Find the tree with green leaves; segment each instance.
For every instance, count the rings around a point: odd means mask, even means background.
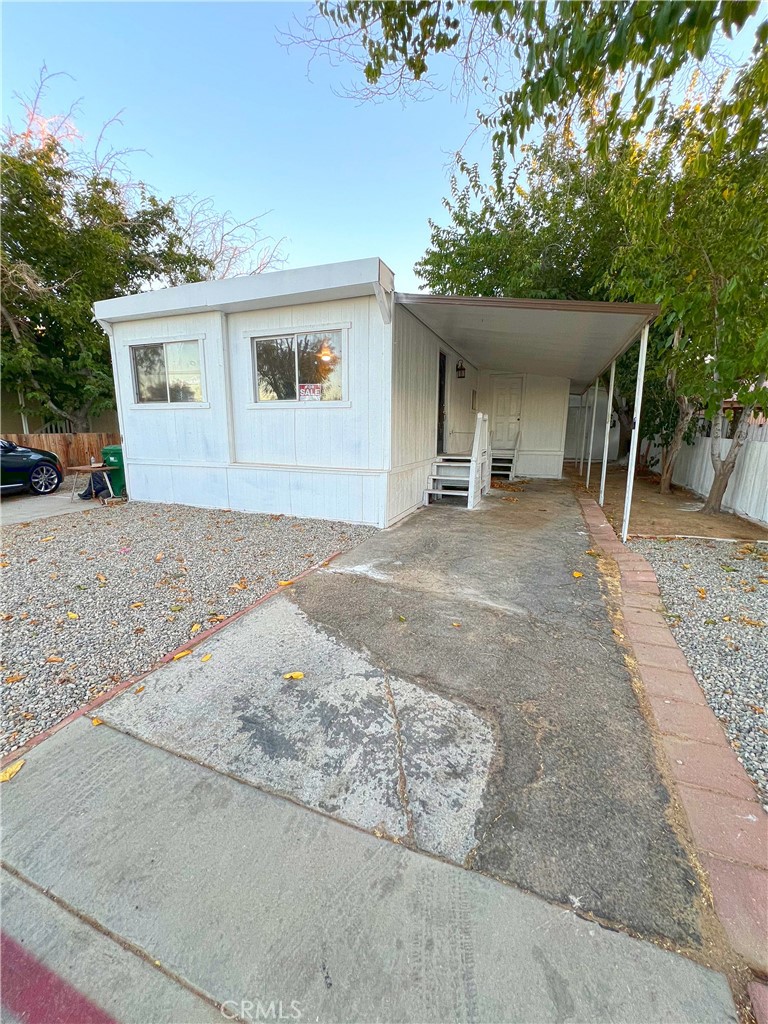
[[[83,174],[68,167],[62,145],[52,138],[39,147],[5,146],[2,155],[2,368],[4,387],[22,391],[27,401],[47,410],[55,417],[71,421],[76,431],[87,430],[90,417],[115,406],[108,339],[93,320],[92,305],[95,300],[128,294],[163,283],[173,284],[202,279],[210,265],[205,255],[188,247],[181,235],[172,203],[162,202],[143,190],[128,198],[118,181],[95,174]]]
[[[548,129],[561,123],[565,115],[594,128],[590,141],[594,148],[607,152],[608,144],[621,130],[629,134],[653,123],[659,95],[676,79],[700,65],[718,46],[720,40],[731,36],[751,20],[756,30],[756,53],[768,43],[768,20],[759,21],[761,7],[757,0],[657,0],[618,3],[613,0],[555,0],[549,4],[539,0],[408,0],[396,4],[385,0],[317,0],[318,12],[291,41],[301,41],[320,53],[359,66],[364,82],[362,94],[405,94],[429,80],[431,67],[445,55],[456,60],[462,83],[485,92],[489,103],[481,118],[492,133],[497,152],[513,149],[535,124]],[[746,124],[752,117],[749,102],[733,111]]]
[[[717,89],[703,101],[692,96],[678,107],[665,106],[654,130],[633,136],[623,149],[611,191],[623,222],[622,244],[617,248],[610,277],[614,295],[659,301],[668,334],[663,357],[670,388],[681,410],[672,441],[674,456],[696,410],[701,409],[711,421],[711,456],[715,479],[702,511],[717,513],[746,437],[749,420],[755,408],[768,407],[768,109],[754,110],[750,123],[758,116],[763,124],[757,140],[742,116],[748,97],[761,94],[768,77],[768,56],[762,55],[745,69],[729,94]],[[724,456],[721,443],[725,421],[735,402],[741,410],[732,426],[731,446]]]

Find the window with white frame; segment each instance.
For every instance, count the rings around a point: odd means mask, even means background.
[[[131,346],[131,353],[136,403],[200,403],[204,400],[199,339],[146,344]]]
[[[251,339],[254,374],[254,399],[258,402],[292,401],[309,402],[339,401],[343,400],[342,365],[342,329],[284,334],[267,337],[255,337]]]

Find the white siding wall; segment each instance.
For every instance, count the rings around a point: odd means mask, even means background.
[[[389,438],[390,327],[384,325],[376,299],[362,298],[222,316],[218,313],[121,323],[114,327],[114,351],[129,493],[133,499],[296,515],[385,525]],[[323,408],[308,403],[298,409],[254,403],[249,331],[308,329],[332,324],[349,325],[348,343],[342,353],[345,390],[341,406]],[[135,404],[129,346],[136,342],[202,336],[206,402],[196,408]]]
[[[476,414],[471,411],[471,391],[478,386],[478,372],[469,361],[445,343],[402,306],[395,305],[392,325],[391,466],[387,507],[387,522],[392,523],[421,505],[431,465],[436,455],[439,352],[446,352],[446,421],[445,444],[448,452],[467,451],[471,446],[473,423]],[[455,364],[462,358],[466,369],[466,377],[460,380],[456,378]]]
[[[562,469],[568,408],[570,381],[566,378],[551,377],[527,374],[523,375],[521,417],[521,431],[519,444],[517,473],[521,476],[559,479],[562,475]],[[484,370],[480,378],[480,411],[488,411],[491,416],[492,373]],[[490,422],[491,431],[494,425]]]
[[[747,441],[739,455],[724,497],[723,508],[768,525],[768,443],[757,441]],[[693,445],[684,445],[677,458],[673,475],[673,482],[686,487],[701,495],[708,494],[714,475],[710,453],[710,438],[697,437]],[[726,439],[721,441],[721,450],[724,457],[732,442]]]

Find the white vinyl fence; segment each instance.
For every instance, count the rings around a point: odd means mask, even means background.
[[[758,440],[748,440],[741,451],[724,497],[723,508],[768,525],[768,444]],[[710,453],[710,438],[699,436],[692,445],[683,445],[677,459],[673,475],[674,483],[688,488],[701,495],[708,494],[714,475]],[[723,457],[728,452],[732,440],[721,440],[721,449]]]

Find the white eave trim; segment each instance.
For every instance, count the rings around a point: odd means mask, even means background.
[[[95,317],[101,324],[214,311],[228,313],[375,295],[381,304],[384,296],[392,297],[394,285],[393,273],[378,257],[312,267],[280,271],[184,285],[101,301],[94,304]]]

